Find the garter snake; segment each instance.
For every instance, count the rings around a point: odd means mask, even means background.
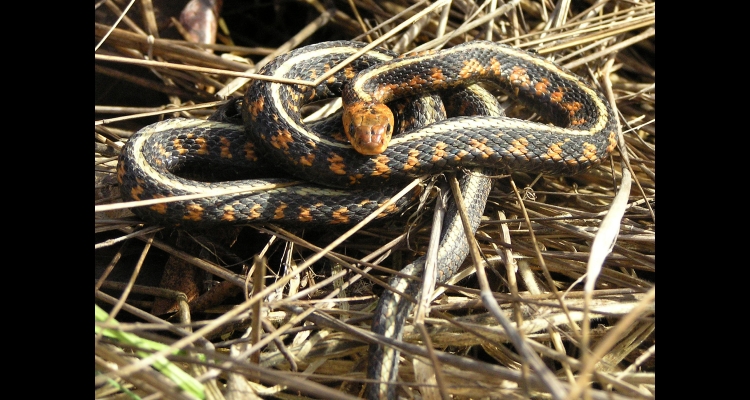
[[[233,142],[243,135],[238,125],[208,121],[172,120],[146,127],[135,135],[123,149],[117,169],[123,199],[135,200],[205,193],[224,188],[251,189],[279,182],[268,178],[226,182],[200,182],[172,175],[172,169],[187,158],[214,155],[231,163],[254,163],[262,153],[268,165],[300,180],[319,183],[259,190],[251,194],[219,195],[134,209],[142,218],[159,223],[188,226],[208,224],[250,222],[315,223],[353,223],[363,218],[388,198],[388,186],[426,174],[434,174],[448,169],[480,167],[571,175],[601,163],[615,149],[616,117],[602,94],[575,75],[537,55],[492,42],[474,41],[445,50],[397,57],[385,50],[373,49],[315,88],[257,80],[250,85],[242,101],[242,117],[247,137]],[[390,117],[363,130],[354,123],[380,111],[382,103],[432,90],[443,90],[488,80],[554,125],[486,115],[454,117],[416,129],[387,141],[396,122]],[[365,46],[356,42],[327,42],[297,49],[271,61],[258,72],[271,77],[313,80]],[[341,95],[347,103],[342,124],[351,141],[371,148],[361,155],[339,136],[326,136],[303,123],[301,109],[306,103]],[[369,386],[368,397],[393,397],[398,353],[383,354],[377,346],[372,347],[367,376],[384,383]],[[401,329],[406,313],[397,298],[385,293],[372,326],[391,336],[395,327]],[[443,256],[460,264],[467,250],[444,246]],[[484,204],[489,187],[465,185]],[[461,242],[447,225],[441,243]],[[412,199],[407,198],[388,211],[395,214]],[[408,267],[415,273],[422,268],[419,260]],[[378,186],[379,190],[363,192],[358,187]],[[455,216],[446,223],[457,226]],[[473,223],[476,230],[481,212]],[[330,206],[331,199],[342,203]]]
[[[273,166],[298,179],[328,186],[299,186],[255,192],[250,195],[213,196],[187,201],[163,203],[134,210],[139,216],[154,221],[176,225],[273,221],[283,223],[354,223],[388,199],[387,185],[453,168],[484,167],[561,174],[573,174],[600,163],[614,148],[616,122],[613,112],[601,93],[570,73],[536,55],[491,42],[474,41],[439,52],[392,59],[394,55],[384,50],[371,50],[316,88],[257,80],[251,84],[244,97],[242,116],[249,136],[238,149],[229,133],[238,128],[219,126],[211,122],[173,121],[145,128],[134,136],[123,149],[118,166],[118,179],[124,200],[136,200],[204,193],[229,188],[254,190],[274,181],[259,180],[201,183],[176,177],[168,170],[189,158],[215,154],[231,163],[254,162],[261,154]],[[394,138],[381,154],[361,155],[347,143],[319,134],[302,121],[301,110],[306,103],[339,95],[347,79],[352,79],[358,71],[362,71],[354,84],[346,86],[345,97],[351,92],[366,99],[365,90],[373,91],[385,100],[419,93],[432,87],[445,88],[456,86],[460,80],[493,82],[536,112],[560,126],[489,116],[463,116],[437,122]],[[272,60],[259,73],[274,77],[312,80],[342,61],[365,45],[357,42],[327,42],[298,49]],[[359,186],[378,186],[377,196],[329,188]],[[340,198],[345,204],[332,207],[328,201],[319,201],[328,196]],[[207,140],[198,134],[206,130],[216,132],[214,141]],[[153,133],[164,130],[175,133],[167,139]],[[396,83],[396,76],[406,83]]]

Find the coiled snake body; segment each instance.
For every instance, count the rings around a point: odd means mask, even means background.
[[[238,125],[210,121],[170,120],[146,127],[133,136],[121,153],[117,172],[124,200],[136,200],[192,194],[215,193],[207,197],[136,208],[133,212],[150,221],[188,227],[241,222],[275,222],[293,224],[356,223],[378,207],[394,192],[390,185],[427,174],[458,168],[480,167],[560,174],[573,174],[600,163],[614,150],[617,119],[603,95],[573,74],[536,55],[491,42],[475,41],[440,51],[395,58],[385,50],[371,50],[316,88],[255,80],[244,96],[242,112],[246,132]],[[387,117],[384,125],[361,130],[355,124],[381,109],[377,104],[406,96],[418,96],[426,90],[444,90],[480,81],[490,81],[556,126],[494,116],[462,116],[436,122],[393,138],[385,145],[370,143],[390,137],[390,129],[397,124]],[[355,42],[328,42],[297,49],[270,62],[259,73],[274,77],[312,80],[365,46]],[[199,182],[174,175],[173,171],[191,158],[215,158],[228,169],[255,163],[262,155],[269,165],[299,179],[324,185],[304,183],[288,186],[289,179],[258,179],[210,182]],[[346,102],[343,125],[352,142],[363,142],[369,155],[359,153],[339,135],[326,135],[303,122],[300,110],[309,102],[342,94]],[[384,383],[368,387],[368,397],[393,397],[398,355],[373,344],[367,377]],[[372,324],[375,332],[397,336],[412,305],[402,305],[394,294],[384,294]],[[443,280],[450,277],[466,256],[465,241],[456,237],[461,232],[454,213],[446,223],[441,242]],[[464,187],[482,205],[473,207],[480,213],[472,217],[475,230],[489,190],[488,180],[465,179]],[[383,215],[396,213],[412,200],[407,196]],[[217,190],[253,190],[248,194],[215,194]],[[405,268],[414,273],[422,269],[422,260]],[[269,183],[283,186],[267,189]],[[377,189],[359,189],[375,185]],[[345,86],[356,75],[355,81]]]

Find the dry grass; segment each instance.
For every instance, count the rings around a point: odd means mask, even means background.
[[[385,46],[401,51],[454,45],[472,39],[491,39],[538,52],[598,83],[619,111],[622,133],[619,151],[604,165],[576,177],[514,175],[498,177],[477,236],[481,258],[467,260],[459,278],[436,290],[429,317],[407,329],[404,341],[415,345],[402,353],[400,394],[462,398],[653,398],[655,393],[655,151],[654,2],[645,1],[510,1],[480,9],[471,1],[449,1],[450,9],[431,13],[405,24],[403,31],[394,28],[428,6],[427,2],[405,11],[412,1],[335,0],[336,9],[327,10],[317,1],[275,3],[274,7],[226,0],[222,14],[230,30],[219,34],[220,45],[199,46],[180,39],[165,39],[170,13],[156,4],[156,16],[138,5],[110,32],[126,2],[101,3],[96,12],[96,79],[95,165],[97,206],[119,202],[117,191],[109,191],[119,149],[134,131],[157,119],[179,115],[204,119],[216,106],[221,95],[243,93],[248,70],[300,45],[335,39],[385,40]],[[220,252],[221,261],[203,255],[195,237],[152,228],[119,211],[96,214],[96,303],[107,310],[117,309],[118,330],[190,351],[169,357],[193,377],[199,377],[207,398],[266,396],[273,398],[350,398],[362,395],[370,313],[377,300],[373,283],[388,277],[374,268],[361,275],[355,272],[367,266],[400,267],[424,252],[428,241],[430,214],[413,224],[405,218],[387,227],[366,227],[328,251],[323,250],[343,232],[289,232],[272,226],[244,228],[230,248]],[[174,382],[147,365],[154,357],[134,356],[132,344],[106,337],[96,337],[96,398],[123,398],[113,382],[143,397],[189,398]],[[161,271],[184,278],[172,290],[158,289]],[[507,331],[488,311],[487,302],[495,302],[513,327]],[[163,311],[180,308],[181,312],[157,316],[151,313],[157,302]],[[309,315],[298,316],[287,311],[290,304],[309,310]],[[439,359],[439,381],[432,379],[434,359]],[[161,38],[149,38],[146,32],[159,30]],[[133,65],[149,55],[150,65]],[[216,286],[206,295],[204,281]],[[487,278],[477,277],[476,268],[484,270]],[[490,286],[481,298],[480,283]],[[247,284],[248,296],[236,293]]]

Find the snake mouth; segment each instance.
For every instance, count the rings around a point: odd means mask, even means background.
[[[364,155],[376,155],[380,154],[386,150],[393,134],[394,121],[394,117],[393,113],[387,105],[380,103],[355,103],[344,107],[343,122],[346,134],[355,150]]]
[[[360,153],[366,155],[377,155],[385,151],[390,140],[392,128],[389,124],[388,126],[366,126],[350,127],[351,136],[350,140],[354,148]]]

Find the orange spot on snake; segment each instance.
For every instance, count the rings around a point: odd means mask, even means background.
[[[523,87],[528,87],[530,82],[529,77],[527,73],[527,70],[518,66],[514,66],[510,74],[509,79],[512,86]]]
[[[435,84],[440,84],[444,83],[446,78],[445,77],[441,69],[437,67],[432,67],[430,70],[430,76],[432,80]]]
[[[573,126],[581,125],[586,123],[586,119],[584,118],[572,118],[570,122],[570,125]]]
[[[551,159],[556,161],[560,161],[563,159],[561,155],[562,155],[563,151],[561,147],[563,144],[563,142],[560,142],[550,145],[546,153],[547,156]]]
[[[564,96],[564,92],[559,90],[558,91],[552,92],[550,94],[550,101],[556,103],[557,103],[561,102]]]
[[[548,91],[549,80],[543,77],[540,81],[535,84],[535,89],[537,96],[541,96],[545,94],[549,92]]]
[[[415,149],[410,149],[408,153],[407,160],[403,167],[403,169],[407,171],[412,169],[417,166],[419,166],[419,160],[418,156],[420,155],[420,151],[419,151]]]
[[[356,74],[356,71],[350,66],[348,66],[344,68],[344,74],[347,79],[353,79]]]
[[[254,150],[254,145],[250,142],[248,140],[244,146],[245,159],[249,160],[250,161],[256,161],[259,159],[258,158]]]
[[[235,210],[233,206],[231,205],[226,205],[223,209],[223,214],[221,218],[222,221],[226,221],[228,222],[233,221],[236,219],[235,214]]]
[[[428,81],[421,77],[417,75],[415,75],[409,80],[408,85],[412,87],[413,88],[415,88],[428,83]]]
[[[162,214],[166,214],[167,210],[167,205],[165,204],[158,204],[148,207],[152,210],[158,213]]]
[[[479,140],[473,139],[469,140],[469,144],[480,153],[482,158],[486,159],[496,152],[490,147],[485,144],[489,141],[485,138],[486,139]]]
[[[342,207],[332,212],[332,219],[331,223],[334,224],[345,224],[349,223],[350,218],[348,214],[349,214],[349,210],[345,207]]]
[[[370,176],[382,176],[386,177],[390,175],[392,169],[387,165],[390,161],[389,157],[383,155],[379,155],[375,160],[375,165],[373,170]]]
[[[486,71],[483,65],[482,65],[476,60],[472,59],[463,61],[463,66],[459,72],[459,76],[464,79],[469,78],[475,75],[485,75]]]
[[[256,204],[252,206],[248,212],[248,217],[250,220],[257,219],[261,217],[262,207],[260,204]]]
[[[465,150],[461,150],[454,156],[454,160],[457,162],[460,162],[462,158],[471,153]]]
[[[572,116],[583,108],[583,104],[579,102],[575,101],[571,102],[560,103],[560,106],[567,110],[570,114]]]
[[[326,160],[329,162],[329,169],[333,172],[338,175],[342,175],[346,174],[346,168],[343,157],[335,153],[331,153],[330,157]]]
[[[173,146],[174,150],[178,152],[180,155],[184,155],[189,151],[183,147],[182,144],[182,140],[180,139],[174,139],[173,142]]]
[[[580,158],[579,156],[579,161],[583,162],[588,161],[594,162],[598,162],[597,149],[595,145],[587,142],[584,142],[582,146],[582,154]]]
[[[263,96],[259,96],[257,100],[248,105],[248,110],[251,116],[253,121],[255,121],[258,115],[263,111],[264,105],[264,101],[265,101]]]
[[[388,216],[394,213],[399,211],[398,207],[394,204],[392,204],[388,206],[375,218],[383,218]],[[386,202],[379,204],[379,206],[382,206]]]
[[[199,205],[195,204],[191,204],[186,207],[187,214],[183,216],[183,219],[197,222],[202,220],[204,209]]]
[[[489,68],[493,75],[500,76],[502,75],[502,63],[497,60],[496,58],[492,57],[490,60],[490,66]]]
[[[312,166],[315,158],[315,153],[311,153],[304,156],[301,156],[299,162],[301,164],[308,167]]]
[[[220,156],[223,158],[227,158],[231,159],[232,158],[231,149],[231,142],[226,138],[221,136],[220,141],[221,145],[220,146]]]
[[[297,218],[299,222],[311,222],[313,219],[311,212],[311,209],[308,207],[300,207],[299,210],[299,214]]]
[[[204,155],[208,154],[209,150],[208,149],[208,144],[204,137],[200,137],[195,139],[195,143],[199,145],[199,149],[195,152],[197,153],[195,154]],[[227,139],[222,138],[222,140],[226,140]],[[191,134],[187,136],[192,136],[192,134]]]
[[[288,130],[279,130],[276,135],[271,137],[271,143],[273,147],[287,151],[289,150],[289,144],[294,141],[291,134]]]
[[[133,187],[130,191],[130,196],[132,200],[141,200],[140,196],[144,191],[142,187],[140,186],[135,186],[137,187]]]
[[[516,156],[524,156],[529,152],[527,147],[529,142],[526,138],[521,138],[512,141],[510,146],[507,149],[510,153]]]
[[[284,218],[284,211],[288,206],[287,204],[282,202],[279,206],[275,209],[273,218],[276,219],[280,219]]]
[[[432,159],[433,162],[437,162],[442,159],[445,158],[447,153],[445,151],[446,146],[447,148],[447,144],[443,142],[439,142],[434,146],[434,150],[433,154]]]

